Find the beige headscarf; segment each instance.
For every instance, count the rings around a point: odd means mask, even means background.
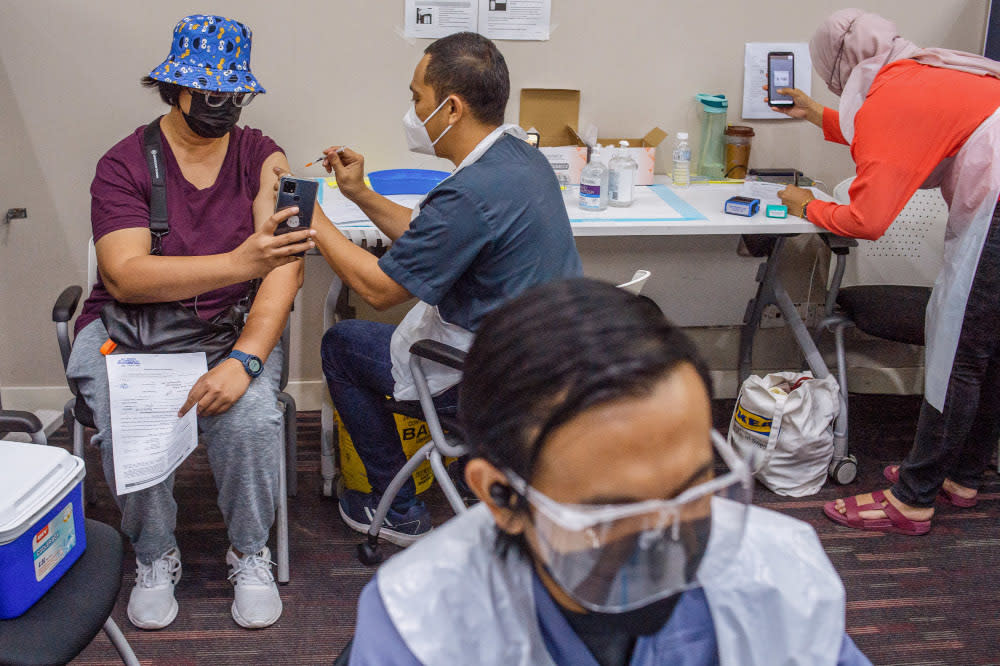
[[[937,48],[923,49],[900,36],[894,23],[876,14],[853,8],[836,11],[820,25],[810,42],[810,52],[815,69],[833,93],[840,96],[841,130],[849,142],[853,136],[853,120],[879,70],[891,62],[902,59],[912,59],[923,64],[981,75],[989,75],[1000,78],[1000,63],[974,54],[953,50]]]

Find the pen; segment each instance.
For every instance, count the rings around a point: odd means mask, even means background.
[[[305,165],[305,167],[309,167],[322,161],[326,159],[326,155],[322,155],[313,161]],[[338,154],[342,154],[347,147],[348,146],[342,146],[335,151]]]

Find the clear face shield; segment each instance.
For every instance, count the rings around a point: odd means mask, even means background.
[[[697,586],[697,572],[708,548],[713,505],[720,501],[728,502],[727,512],[737,511],[740,528],[738,546],[752,492],[752,475],[748,464],[739,458],[720,435],[713,430],[711,434],[713,445],[729,471],[692,487],[671,500],[653,500],[617,505],[573,505],[556,502],[533,488],[513,472],[505,471],[513,489],[531,504],[535,555],[553,579],[567,594],[584,607],[595,612],[619,613],[639,608]],[[713,558],[732,556],[736,551],[732,539],[726,539],[726,547],[732,552],[713,554]]]

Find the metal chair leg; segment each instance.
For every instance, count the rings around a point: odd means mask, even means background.
[[[276,517],[276,533],[277,549],[276,558],[278,583],[284,584],[289,581],[288,507],[288,495],[286,465],[286,445],[284,439],[284,431],[282,431],[281,449],[278,457],[279,463],[278,476],[279,474],[278,502]]]
[[[123,662],[127,666],[140,666],[140,663],[124,635],[113,619],[109,617],[104,624],[103,629],[106,634],[118,652]]]
[[[321,410],[321,458],[322,494],[327,497],[333,496],[334,483],[336,479],[337,470],[336,451],[334,440],[336,433],[333,417],[333,407],[325,401]]]
[[[287,495],[293,497],[297,495],[297,431],[296,402],[290,394],[283,392],[278,395],[278,400],[283,405],[286,469]]]
[[[85,427],[74,417],[72,422],[73,450],[73,454],[78,457],[85,460],[86,434]],[[94,480],[88,480],[84,479],[84,490],[85,502],[89,505],[93,506],[97,500],[96,488]]]

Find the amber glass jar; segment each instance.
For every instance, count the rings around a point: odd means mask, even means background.
[[[725,150],[725,176],[728,178],[741,179],[745,178],[748,168],[752,137],[754,136],[754,130],[747,126],[729,125],[724,132]]]

